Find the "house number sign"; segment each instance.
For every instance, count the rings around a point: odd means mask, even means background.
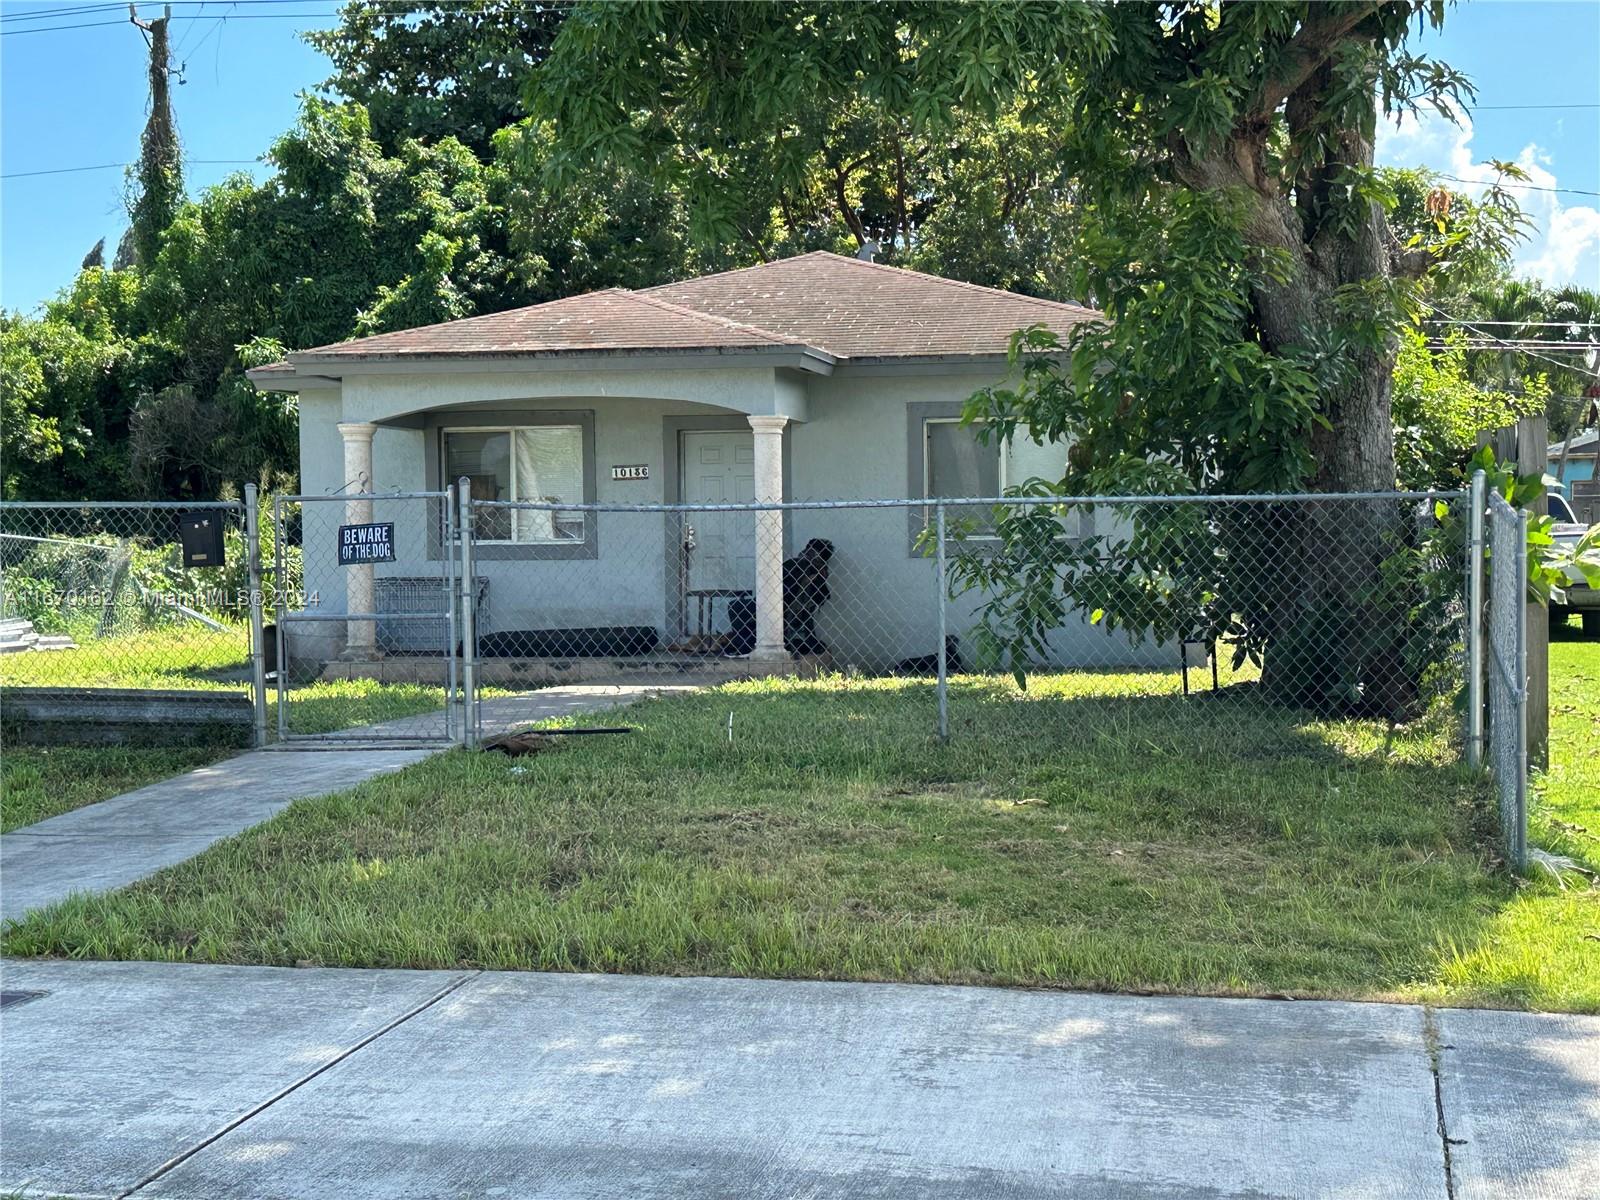
[[[611,478],[615,481],[649,480],[649,468],[647,464],[636,464],[634,465],[614,465],[611,469]]]

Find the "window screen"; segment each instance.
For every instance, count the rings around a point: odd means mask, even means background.
[[[978,430],[953,420],[928,420],[926,424],[926,441],[925,454],[927,495],[931,497],[994,497],[1000,494],[1002,485],[1000,445],[996,441],[984,446],[978,439]]]
[[[452,480],[467,477],[474,501],[486,500],[580,504],[584,497],[582,429],[577,426],[548,425],[496,430],[448,431],[444,434],[445,478]],[[580,512],[477,509],[476,532],[480,540],[542,544],[581,541],[585,539],[585,516]]]

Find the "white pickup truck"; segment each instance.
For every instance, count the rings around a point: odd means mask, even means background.
[[[1563,603],[1550,602],[1548,615],[1553,626],[1563,625],[1573,614],[1580,615],[1584,634],[1590,637],[1600,637],[1600,592],[1590,585],[1576,566],[1567,566],[1568,580]],[[1578,521],[1567,500],[1560,492],[1551,491],[1547,493],[1548,510],[1555,522],[1550,534],[1558,545],[1576,546],[1588,532],[1588,527]]]

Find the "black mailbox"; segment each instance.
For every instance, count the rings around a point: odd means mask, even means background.
[[[223,524],[220,515],[215,513],[183,514],[179,519],[179,534],[183,557],[183,566],[187,568],[222,566],[225,561]]]

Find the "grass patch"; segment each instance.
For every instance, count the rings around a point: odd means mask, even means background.
[[[202,746],[170,747],[7,747],[0,751],[0,834],[203,766],[237,752],[234,748]]]
[[[631,737],[573,739],[529,760],[454,751],[346,793],[296,804],[272,821],[117,894],[72,899],[7,928],[5,953],[249,963],[508,968],[1020,984],[1244,995],[1286,994],[1600,1011],[1600,894],[1583,879],[1518,881],[1494,868],[1492,803],[1484,779],[1458,766],[1445,713],[1409,728],[1305,719],[1240,697],[1174,697],[1170,678],[1077,674],[1032,679],[1026,695],[1002,680],[962,679],[955,684],[949,745],[930,737],[935,699],[926,680],[753,681],[630,708]],[[1553,760],[1536,817],[1535,841],[1597,866],[1600,782],[1591,749],[1600,726],[1600,647],[1575,641],[1552,646]]]
[[[1464,990],[1508,998],[1533,1007],[1566,1007],[1600,1012],[1600,755],[1594,750],[1600,739],[1600,642],[1583,640],[1571,626],[1553,633],[1550,649],[1550,769],[1536,781],[1530,818],[1530,842],[1580,863],[1591,874],[1567,873],[1560,882],[1539,869],[1490,920],[1477,941],[1452,948],[1440,974],[1442,996]],[[1550,1001],[1549,997],[1568,997],[1568,1005]]]
[[[74,649],[22,652],[0,656],[0,685],[20,687],[135,688],[236,691],[248,682],[249,658],[248,629],[243,626],[232,626],[219,633],[195,622],[122,635],[82,641]]]
[[[0,686],[159,689],[247,693],[250,668],[248,630],[234,625],[219,633],[198,624],[184,624],[82,642],[75,650],[25,652],[0,656]],[[290,688],[288,725],[292,734],[328,733],[444,709],[443,688],[436,686],[357,680],[312,680]],[[276,691],[269,687],[269,728],[276,730]],[[484,696],[505,694],[495,689],[484,689]]]
[[[1002,681],[959,680],[948,746],[929,737],[935,697],[926,681],[756,681],[633,707],[631,737],[573,739],[531,760],[455,751],[349,792],[293,805],[273,821],[112,896],[72,898],[7,930],[6,953],[250,963],[511,968],[1027,984],[1138,990],[1395,998],[1600,1010],[1600,973],[1580,963],[1567,972],[1503,966],[1504,922],[1540,890],[1488,869],[1491,810],[1483,780],[1455,765],[1444,718],[1395,731],[1369,722],[1315,722],[1236,699],[1124,695],[1126,678],[1079,675],[1034,679],[1026,696]],[[1540,947],[1540,927],[1571,915],[1530,908],[1518,946]]]

